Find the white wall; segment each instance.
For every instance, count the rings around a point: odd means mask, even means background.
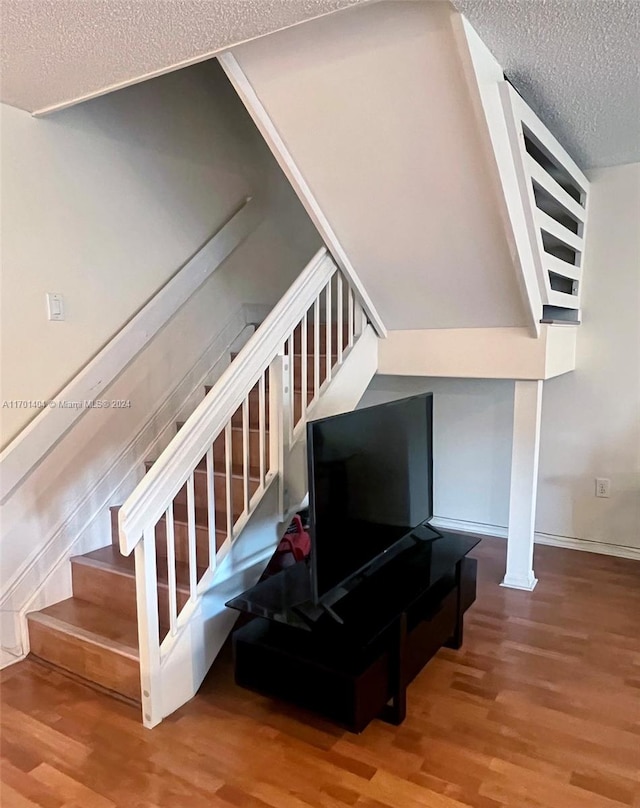
[[[453,31],[451,7],[447,3],[382,2],[314,21],[236,47],[232,51],[337,235],[387,329],[513,326],[528,325],[491,177],[488,158],[480,138]]]
[[[640,163],[589,172],[592,188],[589,231],[587,236],[582,325],[578,337],[577,370],[544,382],[541,445],[536,531],[541,534],[640,549],[640,227]],[[435,512],[439,517],[501,527],[507,526],[513,399],[513,382],[377,376],[362,401],[362,405],[427,390],[435,392],[435,473],[434,478]],[[595,498],[595,476],[611,478],[611,498]]]
[[[101,399],[129,400],[132,406],[124,409],[89,409],[7,497],[0,510],[0,636],[3,655],[10,659],[24,654],[26,634],[21,615],[71,596],[70,556],[83,554],[111,542],[110,506],[122,504],[144,474],[144,460],[155,459],[176,432],[176,420],[185,420],[204,395],[204,388],[228,363],[228,343],[245,327],[243,312],[231,295],[220,293],[219,275],[227,274],[227,267],[220,268],[101,395]],[[217,333],[211,332],[211,322],[218,322]]]
[[[246,196],[259,193],[269,198],[272,221],[245,251],[246,259],[237,269],[250,277],[250,286],[235,277],[225,283],[238,284],[237,293],[272,302],[296,274],[301,251],[309,258],[316,242],[311,225],[216,62],[209,62],[144,83],[40,120],[11,107],[2,105],[2,243],[1,354],[3,399],[46,399],[54,395],[119,329],[229,218]],[[4,446],[36,412],[22,409],[0,409]],[[65,298],[66,322],[58,323],[46,321],[45,292],[61,292]],[[268,248],[278,239],[276,251]]]
[[[513,412],[513,381],[442,379],[377,375],[358,406],[366,406],[429,391],[434,392],[434,512],[436,516],[499,526],[506,525],[508,516],[508,498],[511,456],[511,424]]]
[[[318,235],[217,65],[201,65],[98,100],[47,120],[36,120],[17,110],[4,107],[2,124],[5,176],[3,180],[2,399],[50,398],[227,219],[247,193],[265,201],[264,219],[99,397],[131,401],[129,409],[89,409],[2,503],[0,621],[3,663],[26,652],[23,614],[71,595],[69,556],[86,552],[111,542],[109,506],[121,504],[144,474],[144,460],[154,459],[175,433],[175,421],[185,419],[229,360],[228,347],[246,324],[245,304],[269,305],[277,301],[320,245]],[[69,318],[61,324],[46,321],[44,295],[49,290],[65,293]],[[20,429],[21,420],[8,418],[5,435]],[[17,412],[0,409],[3,416]]]
[[[640,548],[640,163],[588,172],[592,187],[586,248],[583,297],[583,320],[578,339],[576,372],[544,383],[540,467],[536,529],[540,532]],[[595,477],[611,478],[611,499],[595,499]]]

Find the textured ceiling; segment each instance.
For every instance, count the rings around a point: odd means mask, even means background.
[[[33,112],[70,103],[187,63],[199,60],[231,45],[363,2],[358,0],[3,0],[0,5],[1,25],[1,98],[3,102]]]
[[[68,104],[206,57],[229,46],[309,19],[371,0],[0,0],[1,97],[4,102],[34,112]],[[453,0],[453,4],[468,17],[516,86],[583,168],[640,161],[640,0]]]
[[[640,161],[640,0],[453,0],[454,7],[463,12],[503,67],[507,76],[581,166],[587,168]]]

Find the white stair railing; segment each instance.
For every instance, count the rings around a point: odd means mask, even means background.
[[[119,511],[120,550],[125,556],[135,551],[140,670],[144,725],[151,727],[162,721],[162,669],[205,593],[215,585],[217,570],[272,483],[279,483],[280,516],[285,516],[285,465],[288,449],[302,435],[308,415],[364,329],[365,316],[359,300],[325,248],[320,249],[143,478]],[[159,582],[158,561],[166,558],[166,573]],[[182,574],[182,589],[178,585],[178,569]],[[220,512],[226,516],[220,525]]]
[[[508,82],[502,82],[499,89],[516,170],[529,238],[539,284],[544,313],[543,319],[561,316],[563,310],[578,311],[580,307],[581,285],[584,263],[584,248],[588,209],[589,181],[570,156],[527,104]]]

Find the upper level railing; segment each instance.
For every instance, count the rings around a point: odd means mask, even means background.
[[[501,82],[500,93],[525,215],[526,222],[543,304],[543,319],[556,319],[580,308],[582,275],[584,266],[584,249],[588,207],[589,181],[558,141],[508,82]]]
[[[162,665],[205,592],[213,585],[217,570],[269,487],[282,478],[287,451],[303,431],[307,416],[363,330],[364,318],[362,307],[325,247],[317,253],[199,405],[120,509],[119,518],[120,550],[127,555],[135,550],[139,643],[144,724],[151,727],[162,719],[161,692]],[[285,510],[282,484],[279,493],[281,517]]]

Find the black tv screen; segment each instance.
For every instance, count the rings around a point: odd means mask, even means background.
[[[432,474],[432,394],[428,393],[307,423],[310,521],[312,538],[311,568],[313,597],[316,603],[336,587],[366,567],[433,515]]]

